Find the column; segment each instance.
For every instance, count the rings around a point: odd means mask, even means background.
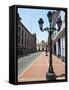
[[[56,54],[58,57],[58,41],[56,41]]]

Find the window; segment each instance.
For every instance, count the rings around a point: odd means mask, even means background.
[[[20,36],[20,27],[18,27],[18,36]]]
[[[20,36],[18,36],[18,43],[20,43]]]
[[[22,38],[22,45],[23,43],[23,36]]]
[[[18,29],[20,34],[20,27]]]
[[[23,34],[23,29],[22,31],[22,36]]]
[[[26,44],[26,32],[25,34],[25,46]]]

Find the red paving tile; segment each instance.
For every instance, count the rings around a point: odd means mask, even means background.
[[[49,61],[49,52],[47,57],[45,54],[45,52],[42,52],[41,55],[36,58],[33,62],[25,71],[20,74],[18,78],[18,82],[24,82],[29,81],[33,81],[46,80],[46,73],[48,70],[49,63],[48,65]],[[57,56],[52,55],[53,61],[53,66],[55,74],[58,76],[62,74],[65,74],[65,65],[61,60],[56,57]],[[65,77],[60,77],[56,79],[61,79],[59,78],[64,79],[65,79]]]

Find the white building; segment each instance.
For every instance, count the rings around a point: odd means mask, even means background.
[[[52,35],[53,43],[53,52],[56,56],[61,57],[62,60],[65,61],[65,12],[63,11],[61,11],[58,15],[56,19],[54,20],[57,21],[57,20],[61,15],[62,24],[61,29],[59,31],[55,30]],[[58,28],[55,22],[54,26],[57,28]]]
[[[45,51],[46,49],[46,44],[44,40],[43,40],[39,43],[37,43],[37,48],[36,46],[37,50],[38,51]]]

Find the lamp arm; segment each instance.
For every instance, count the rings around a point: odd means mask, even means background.
[[[47,27],[41,30],[43,31],[41,32],[46,31],[52,31],[59,30],[54,27],[50,28],[52,29],[50,30],[51,29]]]
[[[49,31],[51,29],[47,27],[43,29],[45,30],[43,31]]]
[[[53,31],[58,30],[57,28],[53,27],[51,28]]]

